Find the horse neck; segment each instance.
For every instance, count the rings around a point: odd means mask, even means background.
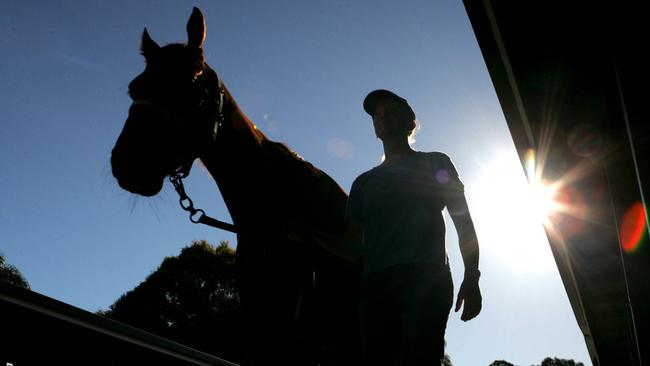
[[[272,177],[268,175],[268,158],[264,151],[265,146],[269,143],[268,139],[248,118],[239,107],[227,88],[222,84],[224,95],[223,117],[224,121],[218,130],[216,139],[211,139],[199,157],[217,184],[235,225],[257,225],[265,214],[259,207],[265,207],[264,203],[266,195],[264,187]]]
[[[301,217],[294,217],[326,232],[340,232],[343,227],[343,217],[347,196],[336,182],[315,167],[298,157],[284,145],[270,140],[252,123],[239,107],[227,88],[222,85],[225,94],[223,111],[224,121],[215,139],[211,139],[199,157],[217,184],[235,225],[247,232],[256,232],[263,235],[278,233],[278,229],[285,227],[288,218],[300,211]]]

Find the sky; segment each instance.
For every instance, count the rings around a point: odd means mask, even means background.
[[[0,14],[0,193],[0,252],[25,275],[33,290],[89,311],[108,308],[121,294],[135,287],[168,256],[176,255],[194,240],[205,239],[214,244],[226,239],[235,248],[237,239],[230,233],[189,223],[169,183],[156,198],[137,197],[120,189],[110,172],[110,152],[125,120],[130,103],[126,86],[145,66],[137,50],[144,26],[159,44],[186,41],[185,26],[193,6],[201,7],[207,22],[206,60],[219,74],[248,117],[273,140],[281,141],[330,175],[347,191],[356,176],[381,162],[382,148],[361,105],[366,93],[379,87],[392,90],[409,100],[421,125],[412,147],[420,151],[443,151],[451,156],[462,178],[481,247],[483,312],[471,322],[461,322],[458,313],[451,314],[447,330],[447,352],[456,366],[487,365],[500,358],[518,365],[538,364],[547,356],[570,358],[591,366],[585,344],[574,317],[543,230],[543,211],[528,185],[462,1],[430,1],[248,1],[7,1]],[[185,186],[196,205],[215,217],[230,221],[225,205],[211,177],[196,164]],[[463,267],[455,231],[446,215],[448,248],[456,290],[462,279]]]

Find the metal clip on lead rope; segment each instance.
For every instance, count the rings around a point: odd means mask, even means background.
[[[179,203],[182,209],[190,213],[189,218],[192,223],[199,223],[235,233],[239,232],[234,225],[215,219],[206,215],[203,209],[195,209],[192,199],[186,194],[182,180],[182,173],[178,171],[168,177],[179,196]]]

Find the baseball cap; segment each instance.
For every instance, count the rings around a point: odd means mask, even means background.
[[[393,100],[407,107],[415,119],[415,115],[407,100],[388,90],[382,89],[378,89],[369,93],[365,98],[363,103],[363,107],[366,112],[371,116],[375,109],[378,104],[386,100]]]

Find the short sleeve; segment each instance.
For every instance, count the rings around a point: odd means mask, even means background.
[[[464,194],[464,186],[460,179],[456,168],[449,157],[445,154],[438,152],[431,153],[431,164],[437,185],[445,198],[445,203],[457,196]]]
[[[363,183],[365,180],[362,175],[357,178],[353,183],[350,192],[347,203],[345,216],[347,220],[354,220],[363,221],[364,217],[363,212]]]
[[[463,193],[464,191],[464,186],[459,177],[459,173],[449,157],[445,154],[445,164],[449,173],[450,178],[449,181],[449,187],[452,191]]]

